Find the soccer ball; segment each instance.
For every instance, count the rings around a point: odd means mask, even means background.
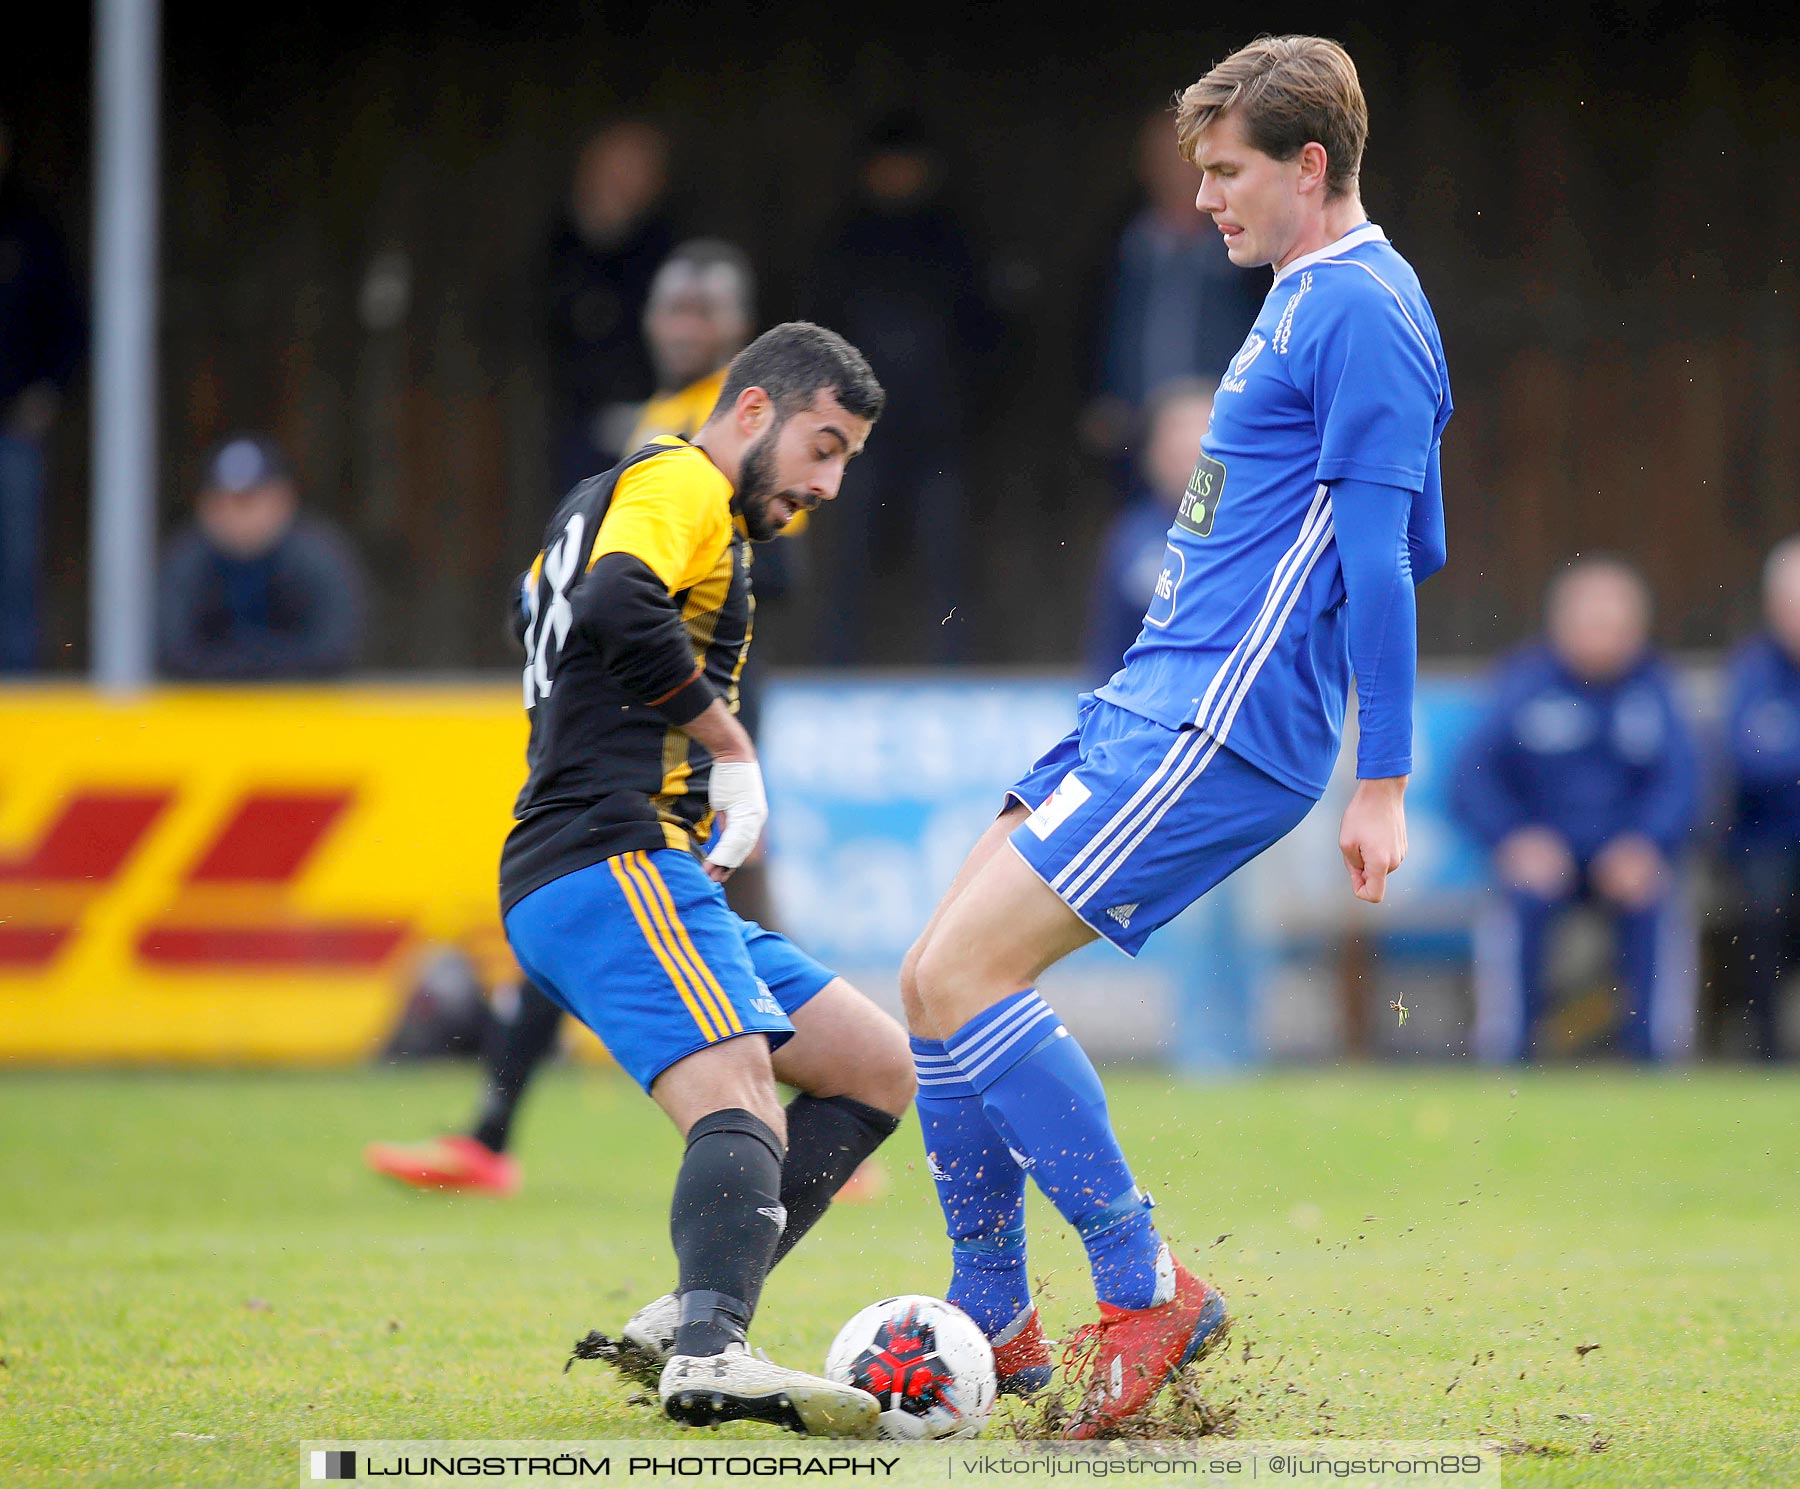
[[[909,1440],[964,1438],[978,1435],[992,1415],[998,1382],[991,1345],[974,1322],[958,1308],[930,1296],[906,1295],[882,1300],[860,1311],[841,1328],[828,1353],[824,1374],[835,1381],[856,1386],[873,1394],[883,1406],[877,1428],[883,1438]]]

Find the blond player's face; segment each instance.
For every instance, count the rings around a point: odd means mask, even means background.
[[[1299,234],[1301,158],[1281,162],[1250,145],[1236,116],[1227,112],[1199,135],[1194,158],[1201,171],[1201,184],[1195,200],[1198,210],[1210,216],[1222,235],[1231,261],[1242,269],[1281,263]]]

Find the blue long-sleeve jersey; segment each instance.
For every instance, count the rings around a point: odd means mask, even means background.
[[[1416,275],[1376,225],[1365,224],[1281,269],[1252,331],[1222,378],[1196,469],[1166,537],[1164,558],[1138,638],[1098,697],[1171,728],[1196,727],[1281,783],[1315,798],[1323,793],[1337,755],[1351,676],[1358,686],[1361,727],[1356,773],[1362,778],[1403,776],[1412,770],[1412,703],[1417,644],[1414,583],[1444,562],[1440,440],[1453,405],[1438,329]]]
[[[1733,833],[1740,846],[1800,846],[1800,664],[1765,634],[1749,640],[1732,656],[1728,671],[1727,726],[1726,742],[1734,779]]]
[[[1452,785],[1452,808],[1459,821],[1490,848],[1519,828],[1537,826],[1554,830],[1584,862],[1611,840],[1626,833],[1644,834],[1668,853],[1677,850],[1695,822],[1699,804],[1699,773],[1694,738],[1665,665],[1649,655],[1618,681],[1591,683],[1573,674],[1547,646],[1537,644],[1504,661],[1495,677],[1493,706],[1466,746]]]

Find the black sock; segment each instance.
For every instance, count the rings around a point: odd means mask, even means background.
[[[677,1354],[714,1355],[745,1336],[785,1222],[780,1196],[784,1148],[773,1131],[750,1112],[735,1108],[710,1113],[690,1129],[671,1207],[671,1234],[678,1263],[682,1308],[675,1349]]]
[[[509,1142],[511,1125],[521,1098],[533,1075],[553,1050],[563,1018],[562,1010],[528,981],[521,983],[514,1015],[502,1028],[489,1065],[489,1090],[471,1136],[495,1152],[504,1152]]]
[[[801,1093],[787,1105],[788,1149],[781,1177],[781,1200],[787,1211],[787,1223],[770,1266],[777,1264],[826,1212],[835,1194],[860,1164],[897,1130],[900,1118],[849,1097],[818,1098]]]

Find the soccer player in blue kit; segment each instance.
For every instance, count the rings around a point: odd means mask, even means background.
[[[1228,1319],[1221,1294],[1169,1254],[1111,1128],[1104,1092],[1090,1060],[1034,989],[1044,970],[1099,935],[1133,955],[1155,929],[1293,828],[1324,792],[1338,750],[1351,675],[1360,695],[1359,784],[1343,818],[1339,842],[1355,896],[1376,903],[1407,850],[1404,812],[1417,644],[1414,585],[1445,563],[1438,442],[1453,407],[1438,329],[1414,271],[1364,213],[1357,184],[1368,116],[1353,62],[1333,41],[1295,36],[1263,39],[1231,55],[1180,97],[1176,144],[1200,172],[1197,208],[1211,216],[1238,267],[1273,266],[1274,283],[1250,334],[1226,371],[1141,633],[1111,680],[1081,703],[1078,724],[1011,789],[1003,811],[971,853],[907,959],[901,979],[919,1077],[918,1112],[954,1255],[950,1295],[991,1337],[1004,1388],[1026,1393],[1048,1383],[1052,1360],[1026,1280],[1023,1204],[1027,1173],[1085,1242],[1101,1313],[1069,1342],[1064,1365],[1083,1391],[1068,1434],[1101,1437],[1146,1405],[1174,1372],[1222,1338]]]

